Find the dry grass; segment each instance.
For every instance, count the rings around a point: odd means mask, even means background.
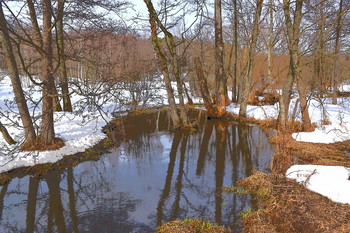
[[[293,180],[285,178],[285,172],[292,164],[305,164],[328,165],[341,166],[350,167],[350,158],[345,151],[350,151],[350,141],[331,144],[322,144],[299,142],[295,141],[289,133],[284,135],[278,134],[268,140],[276,145],[276,152],[272,159],[271,167],[272,173],[268,175],[257,172],[252,176],[236,183],[250,191],[258,197],[263,209],[251,213],[243,219],[243,223],[245,231],[250,232],[350,232],[350,206],[335,203],[324,197],[308,190]],[[298,124],[288,129],[298,129]]]
[[[249,214],[243,221],[245,231],[250,232],[350,232],[350,209],[349,205],[337,204],[329,201],[328,199],[306,189],[301,185],[292,180],[286,178],[282,175],[268,175],[258,172],[251,176],[236,183],[244,187],[258,196],[264,209]]]
[[[289,136],[285,136],[284,138],[280,136],[276,136],[269,139],[270,142],[277,145],[277,152],[282,151],[285,156],[289,156],[292,164],[306,164],[326,165],[341,166],[350,167],[350,158],[345,151],[350,151],[350,141],[348,141],[330,144],[314,143],[298,142],[293,139]]]
[[[227,233],[232,232],[229,230],[222,226],[219,226],[210,222],[197,219],[187,219],[183,220],[177,220],[166,223],[157,229],[157,233]]]
[[[63,140],[59,138],[55,138],[53,143],[49,145],[44,145],[39,138],[37,139],[36,139],[34,143],[28,144],[26,143],[21,146],[21,149],[25,151],[41,151],[56,150],[61,148],[65,145]]]

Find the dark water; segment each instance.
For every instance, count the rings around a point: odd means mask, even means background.
[[[203,127],[194,132],[167,131],[171,124],[164,113],[139,117],[128,117],[115,132],[115,141],[123,134],[124,142],[118,147],[113,149],[98,161],[84,162],[75,167],[66,169],[64,173],[52,173],[39,180],[28,176],[14,179],[8,184],[0,187],[0,232],[153,232],[159,224],[173,219],[200,218],[229,226],[236,231],[240,231],[239,216],[242,211],[257,206],[253,197],[224,193],[222,187],[233,186],[236,181],[250,175],[254,169],[266,172],[273,152],[267,141],[267,133],[256,126],[241,125],[220,121],[202,121]]]

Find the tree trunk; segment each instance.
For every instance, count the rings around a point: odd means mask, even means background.
[[[54,101],[53,103],[54,111],[57,112],[61,112],[62,110],[62,109],[59,99],[59,95],[57,91],[55,84],[54,87],[53,91],[54,95],[53,100]]]
[[[237,69],[238,57],[238,15],[237,0],[234,0],[234,56],[233,77],[232,96],[232,100],[233,102],[237,102],[238,101],[237,88],[237,79],[238,73]]]
[[[162,68],[164,76],[164,80],[167,87],[168,96],[168,100],[173,102],[170,106],[172,110],[172,115],[174,115],[174,118],[172,118],[179,122],[174,126],[178,126],[182,125],[186,126],[189,124],[184,102],[184,97],[178,61],[178,58],[176,52],[176,46],[173,35],[169,32],[159,19],[153,6],[151,0],[144,0],[147,6],[150,16],[150,21],[152,33],[152,40],[153,46],[157,52],[159,57],[162,61]],[[171,83],[167,59],[164,52],[162,52],[161,46],[158,41],[157,35],[157,31],[156,24],[165,35],[166,44],[169,50],[171,58],[172,64],[172,74],[173,74],[177,84],[177,89],[179,98],[180,106],[179,104],[180,116],[176,110],[175,100]],[[176,118],[180,120],[175,119]]]
[[[226,115],[226,100],[225,87],[226,85],[224,76],[224,48],[222,32],[222,17],[221,0],[215,0],[215,11],[214,15],[215,23],[215,72],[216,88],[215,97],[216,95],[217,113],[217,117],[222,117]]]
[[[243,118],[246,117],[246,113],[248,101],[249,94],[251,90],[251,86],[252,72],[253,65],[257,39],[259,32],[259,26],[261,13],[263,4],[263,0],[258,0],[257,3],[257,8],[255,16],[252,34],[250,42],[251,42],[251,44],[249,48],[249,51],[247,61],[244,68],[243,73],[245,79],[244,86],[242,93],[242,100],[240,104],[239,117]]]
[[[183,125],[188,125],[188,119],[185,107],[183,90],[181,76],[180,78],[180,73],[177,55],[176,52],[176,48],[175,43],[173,37],[171,33],[167,31],[168,37],[170,43],[167,43],[169,48],[170,49],[173,63],[173,73],[177,84],[177,88],[179,99],[179,105],[180,115],[181,121]]]
[[[57,43],[58,47],[59,63],[59,71],[60,77],[61,87],[63,98],[63,110],[67,112],[72,112],[72,106],[70,97],[69,93],[68,82],[68,78],[67,74],[65,53],[64,44],[64,34],[63,25],[64,9],[64,5],[66,0],[58,0],[57,24],[56,26],[57,28]]]
[[[311,121],[309,116],[307,100],[306,94],[307,90],[307,87],[301,86],[299,88],[299,94],[300,106],[302,117],[302,130],[305,131],[309,131],[311,128]]]
[[[318,83],[319,91],[321,91],[321,93],[325,93],[326,88],[325,87],[325,55],[325,38],[324,40],[325,35],[324,30],[325,26],[324,11],[324,0],[322,0],[318,6],[317,4],[317,10],[319,10],[317,18],[316,17],[317,23],[317,29],[316,50],[314,56],[315,57],[314,64],[314,83]]]
[[[16,140],[15,142],[14,140],[8,132],[4,125],[0,122],[0,131],[2,134],[5,140],[9,145],[16,144]]]
[[[192,99],[189,94],[188,90],[186,86],[186,84],[184,81],[183,84],[184,91],[186,95],[188,101],[187,102],[188,105],[192,106],[194,104]]]
[[[42,112],[42,117],[41,134],[40,138],[42,143],[45,145],[49,145],[53,143],[55,134],[54,132],[53,109],[54,83],[52,72],[52,64],[53,58],[52,43],[51,12],[52,12],[50,0],[43,0],[43,47],[45,52],[43,55],[43,59],[44,63],[42,75],[43,81],[42,97],[43,101]]]
[[[27,0],[27,3],[29,11],[31,23],[34,30],[34,38],[37,42],[38,43],[38,47],[42,49],[43,47],[43,39],[40,30],[39,25],[37,20],[37,16],[34,4],[35,3],[31,0]],[[42,52],[41,50],[40,52]]]
[[[156,18],[157,16],[152,3],[150,0],[143,0],[146,4],[149,11],[149,20],[151,27],[151,38],[153,47],[158,56],[161,61],[161,67],[165,84],[170,108],[170,112],[173,123],[175,127],[179,127],[181,124],[180,117],[177,111],[174,94],[173,89],[171,85],[171,82],[168,67],[167,60],[165,56],[160,47],[159,41],[158,40],[157,33]]]
[[[269,31],[268,52],[267,63],[268,61],[268,73],[267,88],[271,83],[273,78],[272,77],[272,69],[273,49],[273,25],[274,27],[273,20],[273,0],[270,0],[269,5],[269,18],[270,16],[269,23]]]
[[[339,8],[337,20],[336,31],[335,43],[334,56],[334,65],[333,69],[334,69],[332,77],[332,83],[333,93],[332,100],[332,104],[337,104],[337,89],[338,91],[337,82],[339,73],[338,72],[338,54],[340,50],[340,38],[342,27],[342,22],[341,24],[342,19],[343,9],[343,0],[340,0],[339,4]]]
[[[280,100],[279,123],[279,128],[283,135],[286,131],[286,126],[288,119],[288,114],[290,98],[292,91],[292,86],[295,79],[298,75],[297,68],[299,60],[299,56],[298,52],[299,48],[300,26],[302,15],[302,10],[303,0],[296,0],[296,5],[294,13],[293,22],[292,24],[292,18],[290,14],[290,0],[283,0],[283,6],[287,31],[287,36],[289,41],[288,46],[290,57],[290,62],[288,75],[284,83],[282,94]]]
[[[205,108],[206,108],[208,118],[216,117],[216,114],[213,105],[208,88],[207,82],[204,76],[202,65],[202,64],[199,57],[196,57],[194,61],[195,63],[195,68],[199,84],[201,93]]]
[[[13,91],[15,96],[15,99],[22,122],[24,128],[25,136],[25,143],[32,144],[36,140],[36,135],[31,117],[30,116],[27,104],[21,84],[19,76],[19,72],[17,67],[16,60],[14,55],[13,48],[11,43],[6,20],[3,11],[2,7],[2,3],[0,1],[0,41],[2,44],[6,62],[8,68],[11,81],[13,87]]]

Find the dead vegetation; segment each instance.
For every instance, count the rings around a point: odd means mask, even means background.
[[[350,167],[350,158],[345,151],[350,151],[350,141],[340,142],[331,144],[313,143],[300,142],[296,141],[289,136],[288,138],[283,140],[281,137],[273,137],[268,140],[272,143],[277,144],[277,150],[282,151],[284,155],[281,154],[280,156],[285,156],[289,157],[293,164],[311,164],[320,165],[341,166]],[[283,149],[280,148],[283,147]]]
[[[210,222],[197,219],[187,219],[183,220],[177,220],[166,223],[157,229],[157,233],[227,233],[232,232],[229,230],[222,226],[219,226]]]
[[[254,95],[251,95],[248,103],[251,105],[259,106],[268,105],[273,105],[278,102],[279,102],[279,96],[277,93],[273,93],[265,92],[257,90],[258,91],[255,91]]]
[[[237,185],[242,186],[254,194],[259,198],[262,209],[251,213],[243,219],[244,228],[246,232],[324,232],[350,232],[350,209],[349,205],[344,205],[331,202],[328,199],[306,189],[301,185],[292,180],[288,179],[283,175],[267,175],[257,171],[255,174],[238,182]]]
[[[63,140],[59,138],[55,138],[53,141],[53,143],[49,145],[45,145],[38,137],[33,143],[29,143],[29,144],[26,143],[21,146],[21,149],[25,151],[42,151],[57,150],[61,148],[65,145]]]
[[[350,232],[350,206],[332,202],[327,198],[308,190],[293,180],[285,177],[286,170],[293,164],[304,164],[327,165],[350,167],[350,156],[345,152],[350,150],[350,141],[331,144],[324,144],[297,142],[289,135],[277,135],[268,140],[276,145],[276,152],[272,159],[271,168],[272,173],[268,175],[260,172],[256,172],[250,177],[244,179],[237,182],[237,185],[243,187],[258,197],[261,209],[251,213],[243,219],[244,228],[246,232]]]

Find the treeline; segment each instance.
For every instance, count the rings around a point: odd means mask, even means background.
[[[306,1],[302,0],[265,1],[261,0],[252,1],[238,0],[227,1],[215,0],[213,5],[205,1],[198,1],[194,3],[186,1],[160,1],[155,4],[150,0],[144,0],[149,12],[149,22],[152,32],[151,39],[158,58],[162,63],[162,70],[164,77],[174,77],[177,83],[181,83],[181,79],[188,71],[192,69],[192,79],[197,81],[200,86],[202,96],[208,111],[215,117],[226,116],[226,105],[232,101],[240,104],[239,117],[246,117],[247,104],[253,101],[255,93],[275,92],[279,100],[279,129],[285,132],[288,119],[289,103],[293,93],[298,93],[301,112],[303,129],[308,130],[311,125],[310,118],[308,114],[308,104],[310,94],[319,97],[332,97],[333,104],[337,103],[338,86],[343,80],[348,79],[349,67],[348,50],[349,46],[347,32],[349,28],[349,1],[341,0],[337,1],[321,0]],[[179,61],[188,61],[188,67],[179,67]],[[173,98],[173,90],[169,89],[168,93],[169,99]],[[186,118],[182,118],[179,114],[180,124],[186,123]],[[232,96],[228,96],[228,90],[232,90]],[[283,90],[277,95],[277,89]],[[181,112],[181,100],[179,113]]]
[[[298,93],[304,129],[309,129],[310,123],[308,108],[309,94],[316,94],[320,97],[331,96],[335,105],[337,101],[337,92],[339,83],[348,78],[349,68],[349,0],[294,0],[261,0],[251,1],[245,0],[213,1],[159,0],[154,3],[150,0],[137,3],[147,7],[147,17],[136,16],[132,19],[125,16],[129,13],[132,6],[131,2],[106,0],[101,1],[79,0],[38,1],[28,0],[0,2],[0,37],[2,57],[0,64],[9,71],[19,112],[26,137],[25,144],[32,145],[37,141],[45,145],[53,145],[55,137],[53,122],[53,111],[72,111],[71,97],[73,85],[79,94],[97,96],[112,92],[116,82],[139,81],[151,76],[161,76],[166,88],[174,125],[179,127],[192,125],[188,120],[186,102],[191,103],[191,93],[198,93],[202,98],[210,116],[216,118],[226,117],[226,105],[233,101],[240,104],[240,117],[246,117],[247,104],[257,101],[256,90],[260,93],[273,93],[279,102],[280,109],[279,126],[284,132],[288,118],[289,104],[293,91]],[[34,130],[33,116],[29,114],[27,105],[28,97],[23,91],[22,84],[39,87],[42,92],[42,113],[40,117],[41,130]],[[110,83],[109,89],[98,92],[89,87],[97,81]],[[128,26],[127,20],[132,20],[137,27]],[[83,80],[85,87],[75,80]],[[172,85],[176,82],[176,90]]]

